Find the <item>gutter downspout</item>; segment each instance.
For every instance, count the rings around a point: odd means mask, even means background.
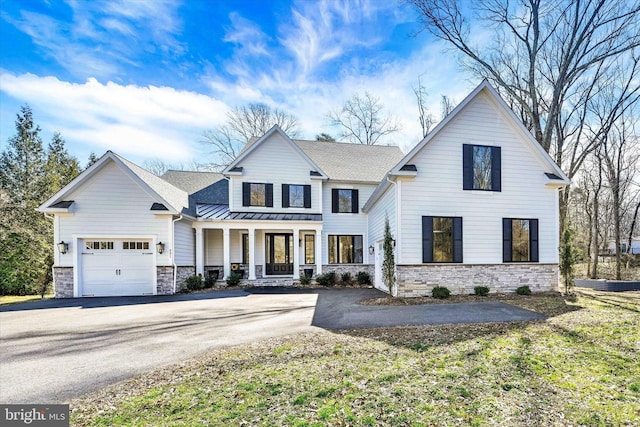
[[[181,213],[178,218],[172,221],[172,234],[171,249],[172,265],[174,270],[173,279],[173,294],[177,293],[176,292],[177,284],[177,267],[175,259],[175,223],[183,218],[183,216]]]
[[[54,238],[54,245],[53,249],[54,253],[54,259],[53,264],[51,267],[51,277],[53,282],[52,285],[53,289],[52,290],[54,293],[54,299],[55,297],[55,279],[54,268],[56,264],[56,255],[55,236]],[[43,212],[44,217],[50,220],[52,220],[52,224],[54,227],[54,237],[55,235],[55,215],[51,215],[46,213],[47,212]]]

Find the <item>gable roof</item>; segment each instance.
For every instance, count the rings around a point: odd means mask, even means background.
[[[59,211],[60,202],[64,200],[66,196],[75,190],[101,170],[104,166],[110,162],[114,162],[120,169],[132,179],[145,191],[149,194],[159,203],[163,205],[168,209],[167,213],[171,213],[178,214],[188,207],[188,193],[176,187],[141,167],[123,158],[111,151],[107,151],[105,154],[68,184],[40,206],[38,210],[42,212],[46,212]],[[67,208],[71,207],[70,203]]]
[[[190,171],[176,170],[168,170],[160,177],[174,186],[190,194],[194,193],[224,178],[224,177],[221,173],[211,172]]]
[[[258,147],[270,138],[274,133],[279,133],[283,138],[293,149],[296,152],[308,163],[311,169],[320,173],[322,178],[327,178],[326,174],[321,170],[319,166],[315,164],[311,158],[302,150],[294,142],[278,125],[274,125],[270,130],[266,132],[263,136],[252,142],[253,140],[249,141],[245,146],[238,157],[229,165],[223,170],[223,174],[227,175],[231,172],[237,172],[234,170],[240,162],[248,156]]]
[[[398,146],[369,145],[324,141],[293,140],[295,144],[299,146],[326,174],[330,180],[365,182],[379,182],[384,178],[386,173],[403,158],[403,153]]]
[[[542,147],[493,87],[485,79],[447,116],[421,141],[394,166],[387,175],[391,177],[404,175],[415,155],[431,143],[440,133],[451,122],[481,93],[487,94],[507,116],[509,120],[515,127],[517,132],[521,134],[523,140],[533,151],[536,155],[549,169],[542,172],[553,174],[554,178],[547,175],[551,185],[562,186],[570,185],[570,180],[562,170]],[[370,209],[391,184],[386,180],[382,180],[363,208],[365,212]]]

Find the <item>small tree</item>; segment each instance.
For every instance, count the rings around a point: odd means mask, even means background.
[[[570,228],[566,227],[563,233],[560,248],[560,261],[559,268],[564,280],[565,293],[569,295],[574,285],[574,272],[573,268],[576,258],[576,253],[573,247],[573,234]]]
[[[383,281],[388,288],[390,295],[394,296],[394,286],[396,281],[395,270],[394,248],[393,245],[393,237],[391,233],[388,217],[385,217],[385,225],[383,249],[384,255],[382,269]]]

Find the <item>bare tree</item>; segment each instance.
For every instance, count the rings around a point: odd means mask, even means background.
[[[213,160],[209,163],[208,168],[214,170],[222,169],[231,163],[240,153],[247,142],[264,134],[276,124],[288,135],[293,138],[298,137],[297,120],[295,116],[262,103],[253,103],[233,108],[227,115],[226,123],[212,130],[204,131],[201,143],[207,148],[208,154],[213,155]]]
[[[397,118],[384,113],[384,107],[379,98],[374,96],[367,91],[363,96],[357,94],[345,103],[341,110],[330,111],[327,115],[332,125],[337,126],[341,126],[343,130],[341,136],[350,142],[369,145],[374,145],[378,143],[380,139],[388,135],[399,131],[401,127]]]
[[[422,132],[422,138],[426,137],[431,130],[436,121],[433,115],[429,110],[426,104],[426,100],[428,96],[428,93],[422,83],[419,77],[418,80],[418,86],[412,88],[416,99],[418,109],[419,117],[419,122],[421,126]]]
[[[447,117],[455,107],[456,105],[454,101],[446,95],[442,95],[441,98],[441,118],[443,119]]]
[[[586,158],[596,147],[597,139],[585,144],[579,136],[583,126],[590,117],[584,113],[598,80],[607,78],[611,66],[623,55],[640,45],[640,4],[636,2],[623,2],[600,0],[563,0],[559,1],[523,0],[512,2],[505,0],[490,0],[470,3],[470,7],[462,7],[463,0],[408,0],[415,8],[424,28],[461,54],[463,66],[477,77],[489,79],[521,117],[543,148],[555,157],[556,161],[571,178],[577,173]],[[478,46],[471,38],[471,19],[474,15],[491,28],[493,39]],[[568,196],[565,192],[561,201],[561,225],[564,225],[564,210]]]
[[[335,142],[335,138],[333,138],[330,134],[324,133],[319,133],[321,134],[317,134],[315,138],[317,142],[318,141],[322,141]]]
[[[186,163],[169,163],[157,158],[155,159],[145,160],[142,166],[147,170],[157,176],[161,176],[162,175],[169,170],[201,171],[209,169],[206,166],[193,161]]]

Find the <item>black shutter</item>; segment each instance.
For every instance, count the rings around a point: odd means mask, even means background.
[[[538,231],[538,219],[529,220],[530,226],[530,245],[531,257],[530,262],[539,262],[539,254]]]
[[[339,211],[339,190],[337,189],[332,189],[332,213],[338,213]]]
[[[453,262],[459,263],[463,262],[463,240],[462,217],[453,217]]]
[[[304,207],[307,208],[311,208],[311,185],[304,185]]]
[[[463,190],[473,190],[473,145],[463,144]]]
[[[282,184],[282,207],[287,209],[290,205],[289,196],[289,184]]]
[[[503,262],[512,262],[512,220],[508,218],[503,218]]]
[[[491,147],[492,159],[491,166],[492,178],[491,176],[492,184],[492,191],[501,192],[501,147]]]
[[[266,207],[273,207],[273,184],[265,184],[265,203]]]
[[[250,206],[251,202],[251,190],[250,183],[246,182],[243,182],[243,194],[242,198],[243,202],[242,201],[243,206]]]
[[[433,217],[423,216],[422,219],[422,243],[423,259],[423,263],[429,263],[433,262]]]
[[[358,190],[353,190],[351,191],[352,195],[352,203],[351,212],[354,213],[358,213],[359,211],[359,203]]]

